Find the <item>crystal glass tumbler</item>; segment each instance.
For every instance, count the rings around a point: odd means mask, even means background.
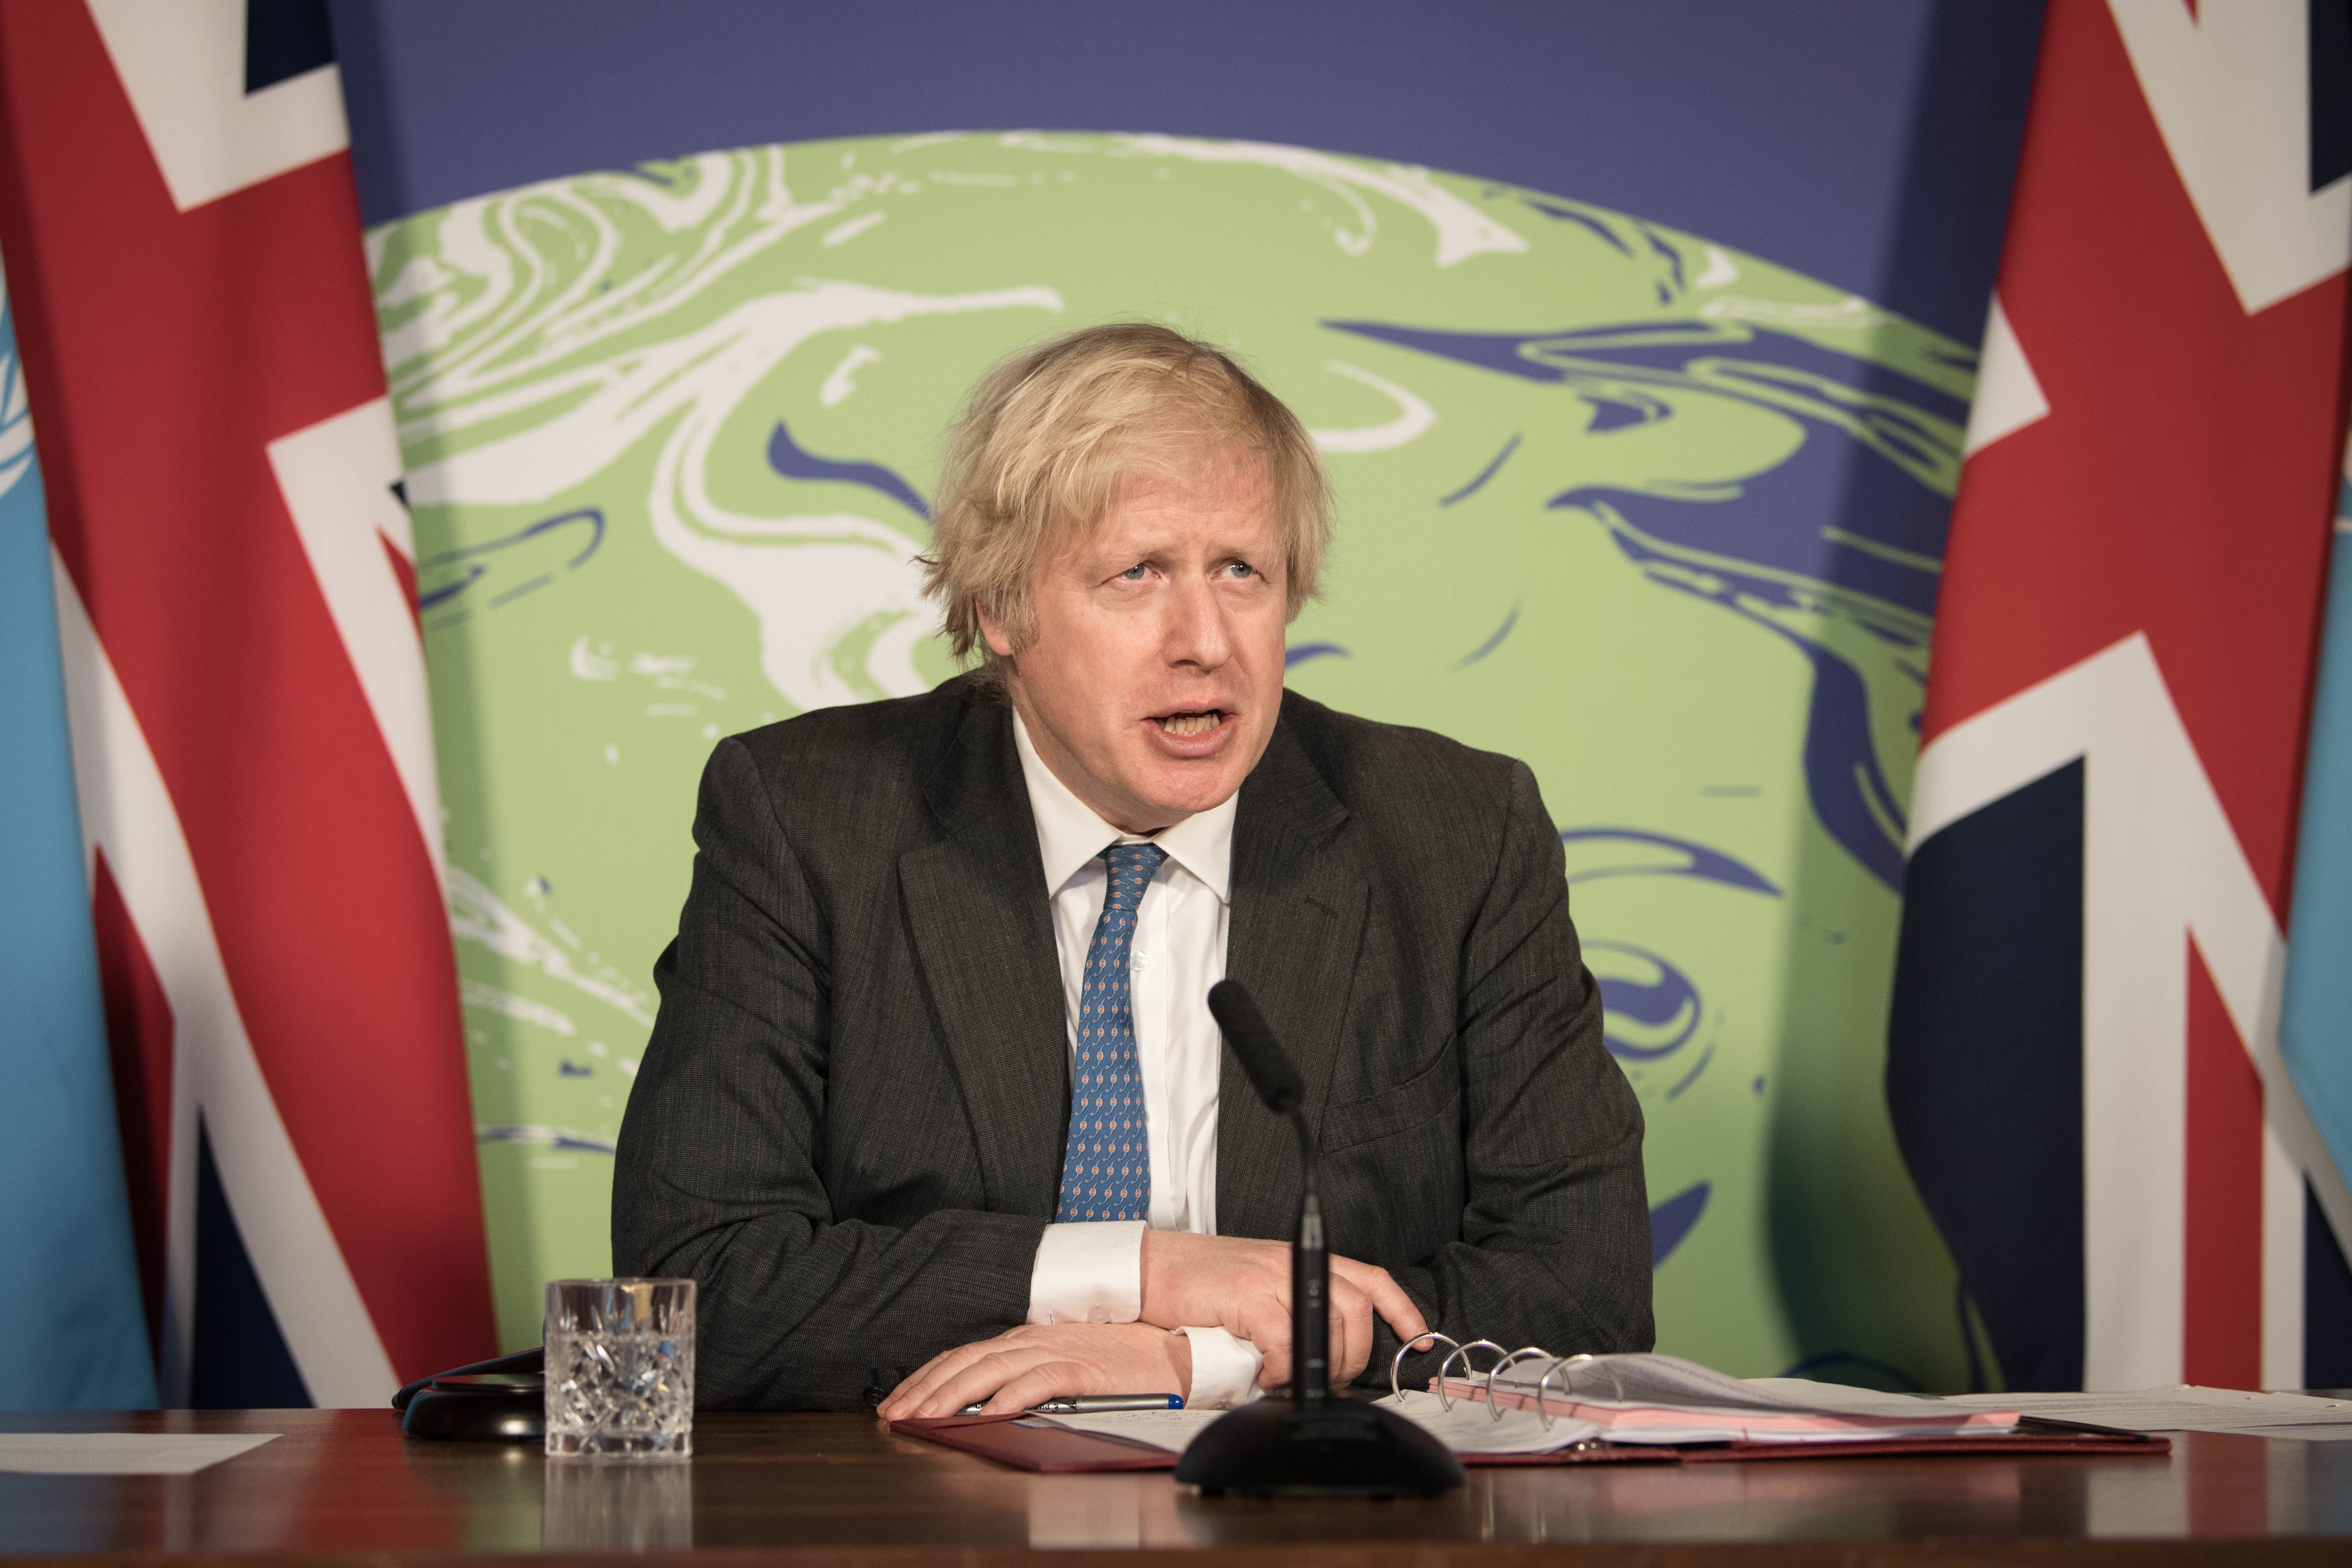
[[[551,1456],[625,1458],[678,1458],[691,1454],[696,1285],[690,1279],[557,1279],[547,1284],[544,1334],[546,1452]]]

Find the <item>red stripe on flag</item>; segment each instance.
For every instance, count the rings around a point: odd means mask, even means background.
[[[161,1346],[168,1224],[174,1023],[168,998],[102,850],[93,856],[92,916],[133,1239],[139,1265],[151,1345]]]
[[[404,1378],[487,1354],[494,1336],[452,953],[434,864],[267,463],[266,444],[383,393],[348,158],[330,157],[183,214],[176,213],[89,16],[79,5],[0,7],[0,220],[55,538],[156,760],[182,823],[240,1012],[272,1097],[393,1363]]]
[[[2050,416],[1987,447],[1968,463],[1958,495],[1938,610],[1922,741],[2137,631],[2147,631],[2168,689],[2274,912],[2284,920],[2300,763],[2342,434],[2346,286],[2340,274],[2252,317],[2246,316],[2178,175],[2105,5],[2076,3],[2049,8],[2039,80],[2029,124],[2000,282],[2000,300],[2051,407]]]
[[[2191,938],[2188,965],[2182,1375],[2189,1384],[2252,1390],[2261,1386],[2263,1100],[2261,1083],[2200,952]]]

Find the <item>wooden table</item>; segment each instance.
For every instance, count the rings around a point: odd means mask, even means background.
[[[1179,1488],[1166,1473],[1036,1477],[886,1432],[863,1416],[703,1415],[692,1462],[641,1467],[547,1461],[536,1448],[405,1440],[388,1411],[301,1411],[0,1415],[0,1431],[133,1430],[282,1433],[259,1449],[188,1478],[70,1478],[0,1474],[0,1552],[46,1553],[370,1554],[592,1553],[622,1549],[705,1560],[786,1552],[813,1568],[946,1562],[984,1568],[1044,1547],[1070,1563],[1142,1547],[1223,1568],[1428,1568],[1564,1560],[1619,1563],[2217,1563],[2246,1560],[2352,1564],[2352,1444],[2313,1444],[2189,1434],[2164,1458],[1902,1458],[1713,1465],[1473,1469],[1465,1489],[1432,1502],[1207,1500]]]

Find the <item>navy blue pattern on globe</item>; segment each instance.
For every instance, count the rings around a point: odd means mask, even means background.
[[[1153,844],[1111,845],[1100,857],[1109,868],[1105,904],[1088,949],[1076,1030],[1069,1130],[1056,1223],[1147,1219],[1150,1187],[1147,1121],[1133,1027],[1129,967],[1137,910],[1166,852]]]

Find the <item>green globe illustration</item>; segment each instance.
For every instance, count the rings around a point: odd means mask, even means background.
[[[861,139],[750,148],[533,184],[416,215],[369,235],[377,302],[409,475],[468,1037],[504,1332],[531,1343],[540,1278],[604,1271],[611,1144],[654,1010],[648,974],[684,896],[696,776],[718,738],[816,707],[919,691],[954,673],[917,574],[941,433],[980,372],[1018,345],[1109,318],[1163,320],[1234,351],[1314,430],[1336,482],[1340,531],[1322,595],[1291,627],[1290,684],[1342,710],[1436,730],[1530,763],[1567,848],[1575,915],[1608,1006],[1609,1042],[1645,1103],[1661,1347],[1751,1375],[1839,1357],[1945,1386],[1963,1380],[1954,1277],[1895,1156],[1879,1090],[1908,783],[1947,501],[1956,479],[1975,358],[1964,344],[1757,257],[1562,196],[1303,148],[1160,136],[1027,132]]]

